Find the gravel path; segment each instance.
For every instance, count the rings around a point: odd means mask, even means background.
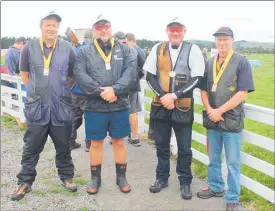
[[[142,146],[137,148],[127,144],[128,154],[128,171],[127,178],[132,187],[132,192],[128,194],[121,193],[115,184],[115,167],[113,159],[113,154],[111,145],[106,140],[104,150],[104,157],[102,173],[102,185],[97,195],[91,196],[86,193],[86,187],[90,180],[89,165],[89,155],[84,150],[84,142],[79,149],[73,151],[72,155],[76,169],[76,181],[78,184],[78,193],[70,193],[63,189],[58,178],[55,166],[55,151],[51,140],[49,139],[45,146],[44,150],[41,154],[37,169],[38,174],[32,188],[34,190],[26,195],[24,199],[18,202],[14,202],[10,200],[10,195],[16,184],[16,175],[20,168],[20,161],[21,159],[23,130],[19,130],[17,126],[13,126],[9,128],[5,128],[2,120],[1,135],[1,210],[78,210],[82,211],[87,210],[224,210],[225,204],[222,198],[215,198],[208,200],[200,200],[195,195],[191,201],[183,201],[180,195],[179,184],[175,170],[175,164],[171,161],[171,176],[169,182],[169,187],[157,194],[151,194],[148,189],[155,178],[155,168],[156,164],[155,149],[146,142],[142,142]],[[194,195],[197,191],[206,186],[206,182],[194,178],[192,186]],[[79,140],[84,140],[83,134],[83,128],[80,128],[79,135]]]

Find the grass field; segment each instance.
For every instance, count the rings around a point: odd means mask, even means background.
[[[262,60],[264,66],[253,69],[254,78],[255,86],[255,92],[249,94],[246,102],[252,104],[265,107],[274,109],[274,55],[270,54],[259,55],[255,54],[247,55],[247,57],[250,59]],[[242,191],[240,200],[243,205],[250,209],[259,210],[274,210],[274,205],[261,197],[260,197],[247,189],[242,187]],[[274,165],[274,153],[251,144],[243,142],[242,151],[270,163]],[[274,139],[274,127],[251,120],[245,118],[245,129],[264,136]],[[275,190],[274,179],[264,174],[245,165],[242,165],[242,173],[247,176],[255,180],[272,189]],[[207,167],[203,164],[198,161],[194,160],[192,165],[193,171],[198,177],[203,179],[207,178]],[[205,154],[207,154],[205,146],[193,140],[192,147]],[[204,127],[200,124],[194,123],[193,126],[193,130],[205,135],[206,131]],[[195,112],[201,114],[203,107],[195,104]],[[153,93],[149,91],[145,93],[148,97],[152,97]],[[146,110],[150,111],[150,106],[146,105]],[[149,119],[146,119],[147,124]]]

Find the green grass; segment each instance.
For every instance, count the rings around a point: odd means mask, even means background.
[[[249,93],[248,97],[246,101],[248,103],[269,108],[274,109],[274,55],[270,54],[261,55],[251,54],[246,56],[251,59],[263,60],[263,66],[253,70],[255,86],[255,92]],[[246,188],[242,187],[240,202],[249,209],[260,210],[274,210],[274,205]],[[243,141],[242,151],[253,156],[263,160],[274,165],[274,153],[270,151]],[[243,174],[256,181],[257,181],[275,191],[274,180],[273,178],[243,164],[241,167]],[[249,119],[245,119],[245,129],[254,133],[274,139],[274,127]],[[203,179],[207,179],[207,167],[197,160],[193,160],[192,169],[198,178]],[[195,149],[207,155],[206,146],[194,141],[193,141],[191,146]],[[193,130],[204,135],[206,134],[206,129],[201,125],[197,123],[193,123]],[[194,109],[196,113],[201,114],[204,107],[195,104]],[[145,94],[146,96],[151,98],[154,96],[153,92],[148,90]],[[150,105],[145,105],[145,110],[150,111]],[[148,125],[149,120],[146,117],[145,121]]]

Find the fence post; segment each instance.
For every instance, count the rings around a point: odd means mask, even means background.
[[[144,134],[145,132],[144,124],[145,122],[145,117],[144,113],[145,109],[145,101],[144,103],[145,95],[145,80],[140,80],[141,87],[140,98],[142,108],[142,112],[139,112],[138,116],[139,126],[139,132],[140,134]]]
[[[226,159],[224,146],[223,145],[222,156],[223,154],[222,167],[222,177],[224,181],[225,185],[225,189],[226,189],[228,188],[227,179],[228,172],[226,163]]]
[[[24,106],[22,92],[22,82],[20,78],[18,76],[17,79],[17,92],[19,104],[19,109],[20,123],[24,123],[25,122],[25,118],[23,110],[24,108]]]

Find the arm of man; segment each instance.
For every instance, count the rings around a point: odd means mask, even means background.
[[[21,51],[19,61],[19,69],[21,74],[21,78],[25,86],[27,86],[29,81],[29,55],[28,44],[26,44]]]
[[[237,68],[237,92],[231,99],[221,106],[219,108],[211,110],[212,111],[208,114],[210,118],[215,120],[219,119],[222,114],[236,107],[237,106],[246,99],[248,93],[254,91],[254,83],[252,74],[251,67],[247,58],[245,56],[242,61],[239,64]]]
[[[143,66],[143,70],[147,72],[146,75],[146,80],[149,86],[154,93],[159,97],[161,97],[165,95],[166,94],[162,89],[160,85],[156,74],[157,72],[157,49],[159,45],[160,44],[156,44],[152,49],[145,62]]]
[[[136,50],[125,45],[123,45],[122,49],[124,52],[125,57],[124,60],[124,65],[125,69],[122,75],[112,86],[113,89],[116,96],[120,94],[127,93],[129,93],[129,88],[131,84],[137,77],[137,53],[134,51]]]
[[[189,58],[189,62],[191,77],[184,86],[174,93],[174,98],[182,98],[187,92],[192,91],[197,87],[202,79],[204,74],[205,66],[204,58],[201,52],[201,51],[197,45],[193,44],[191,48]]]
[[[75,64],[73,70],[74,77],[81,90],[83,90],[85,94],[92,96],[100,96],[101,91],[100,90],[100,84],[94,79],[89,75],[87,74],[86,70],[87,60],[85,52],[85,47],[82,47],[77,55],[75,62]]]
[[[146,56],[144,51],[138,47],[137,49],[138,57],[137,55],[138,60],[137,61],[138,69],[138,73],[140,80],[145,74],[145,73],[143,69],[144,64],[146,60]]]

